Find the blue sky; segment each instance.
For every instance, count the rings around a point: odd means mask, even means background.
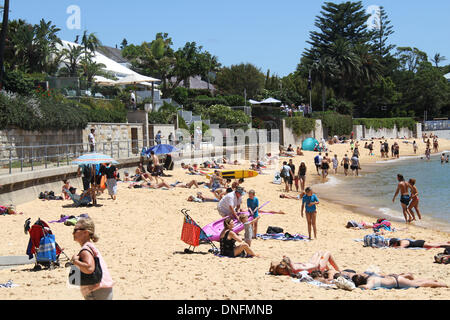
[[[194,41],[219,58],[223,66],[248,62],[255,64],[265,73],[269,69],[280,76],[284,76],[295,70],[304,49],[308,47],[309,31],[315,30],[314,23],[324,1],[314,0],[228,0],[219,1],[209,0],[131,0],[127,1],[105,0],[45,0],[41,1],[19,0],[12,0],[10,19],[23,19],[31,23],[37,23],[41,19],[49,20],[62,29],[59,35],[62,39],[72,41],[85,30],[96,33],[104,45],[114,46],[119,45],[124,37],[130,43],[139,44],[143,41],[152,41],[157,32],[166,32],[173,40],[175,50],[189,41]],[[414,46],[426,52],[431,58],[437,52],[449,59],[444,63],[450,63],[450,0],[363,0],[364,6],[377,5],[384,6],[394,27],[395,34],[391,36],[391,42],[400,46]],[[65,12],[70,5],[77,5],[81,10],[81,30],[69,30],[65,24],[71,14]]]

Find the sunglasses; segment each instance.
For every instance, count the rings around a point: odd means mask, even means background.
[[[78,231],[82,231],[87,229],[81,228],[76,228],[73,230],[73,234],[74,234]]]

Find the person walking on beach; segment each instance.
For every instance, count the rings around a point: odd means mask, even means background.
[[[117,190],[117,181],[116,177],[117,173],[116,174],[117,169],[115,166],[110,163],[108,163],[104,169],[104,173],[106,176],[106,184],[110,197],[114,200],[116,200]]]
[[[417,152],[418,147],[416,142],[414,139],[413,144],[413,149],[415,155]]]
[[[96,129],[92,128],[89,135],[88,134],[88,139],[90,150],[90,152],[94,152],[95,150],[95,143],[96,145],[95,136],[95,130]]]
[[[414,213],[412,209],[416,209],[415,210],[420,220],[421,220],[421,215],[419,209],[419,203],[418,190],[416,186],[415,187],[416,180],[414,179],[409,179],[408,183],[410,188],[411,195],[410,196],[411,201],[408,207],[408,210],[411,214],[413,218],[413,222],[415,219],[416,221]]]
[[[392,202],[395,202],[395,199],[400,192],[400,200],[404,217],[406,223],[410,223],[412,221],[412,217],[408,209],[408,207],[410,200],[410,196],[408,190],[409,189],[409,185],[401,174],[398,174],[397,177],[398,183],[399,181],[398,186],[394,195]]]
[[[333,159],[332,160],[333,165],[334,173],[337,174],[338,168],[338,164],[339,164],[337,156],[337,154],[335,154]]]
[[[353,175],[356,170],[356,176],[360,175],[359,174],[360,165],[358,156],[354,154],[352,158],[351,159],[351,165],[350,167],[352,171]]]
[[[161,139],[164,137],[161,135],[161,131],[160,129],[157,133],[156,137],[155,138],[156,145],[157,143],[158,145],[161,144]]]
[[[292,159],[289,159],[289,164],[288,164],[291,169],[291,173],[289,179],[289,190],[292,191],[294,179],[295,179],[295,166]],[[297,188],[297,193],[298,191],[298,187]],[[298,185],[298,183],[296,184]]]
[[[349,167],[350,159],[349,159],[347,154],[345,154],[345,155],[341,162],[341,166],[345,167],[344,168],[344,173],[346,177],[348,175],[348,171]]]
[[[325,180],[325,179],[328,175],[329,166],[330,160],[328,157],[328,153],[327,152],[322,160],[322,167],[321,165],[322,171],[322,179]]]
[[[393,145],[395,146],[394,151],[394,157],[399,158],[399,148],[400,150],[399,145],[397,142]]]
[[[322,163],[322,159],[323,159],[320,152],[319,153],[314,159],[315,167],[316,165],[317,174],[320,175],[319,171],[319,167],[320,168]]]
[[[280,174],[284,181],[285,185],[285,192],[289,192],[289,185],[290,177],[294,175],[293,174],[291,168],[287,163],[285,160],[283,163],[283,166]]]
[[[99,283],[92,285],[80,286],[81,293],[86,300],[112,300],[113,296],[113,281],[106,264],[103,258],[98,250],[92,242],[97,242],[99,239],[95,232],[95,226],[93,220],[90,218],[80,218],[76,224],[73,231],[73,235],[74,241],[78,242],[82,248],[80,252],[72,257],[71,261],[73,265],[79,268],[82,273],[87,274],[95,273],[96,265],[94,258],[98,258],[102,274],[101,280]]]
[[[307,168],[304,162],[301,162],[300,167],[299,165],[298,177],[299,183],[300,181],[301,191],[303,192],[305,188],[306,178],[306,174]]]
[[[313,190],[309,187],[305,189],[305,194],[302,199],[301,216],[303,219],[304,212],[306,208],[306,218],[307,222],[309,239],[312,240],[311,235],[311,227],[313,228],[314,234],[315,239],[317,239],[316,221],[317,211],[316,205],[320,204],[319,203],[319,200],[315,194],[313,194]]]

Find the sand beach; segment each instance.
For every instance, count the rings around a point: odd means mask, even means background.
[[[240,258],[221,258],[207,252],[210,247],[202,244],[194,254],[184,254],[183,250],[189,247],[180,240],[183,216],[179,210],[186,208],[201,227],[220,218],[215,203],[195,203],[186,201],[189,195],[194,195],[199,191],[209,195],[208,190],[202,186],[190,189],[178,188],[171,190],[128,189],[127,183],[119,183],[117,201],[110,200],[106,192],[97,200],[101,206],[85,208],[69,208],[70,201],[43,201],[38,199],[16,207],[25,214],[13,216],[0,216],[0,230],[2,237],[0,248],[0,256],[24,256],[30,236],[24,234],[23,225],[26,218],[30,217],[33,222],[39,218],[47,221],[58,220],[61,215],[73,215],[88,214],[95,222],[100,241],[96,244],[107,263],[114,281],[114,299],[187,300],[197,299],[232,300],[237,299],[298,300],[386,300],[449,300],[450,288],[431,289],[425,288],[402,290],[329,290],[304,283],[294,282],[290,277],[267,275],[271,261],[280,261],[284,254],[294,261],[305,262],[318,250],[331,251],[341,269],[349,268],[362,272],[369,269],[387,273],[411,272],[418,278],[434,279],[450,284],[450,270],[448,266],[434,263],[433,257],[444,249],[421,250],[364,248],[361,242],[354,242],[370,232],[366,230],[349,230],[344,227],[348,220],[374,222],[375,218],[364,215],[348,206],[343,206],[329,201],[321,201],[317,215],[318,240],[308,241],[253,240],[252,247],[261,257],[244,259]],[[0,270],[0,284],[11,280],[19,286],[11,289],[0,288],[0,300],[30,299],[83,300],[79,289],[67,287],[68,268],[31,272],[32,265]],[[271,174],[247,179],[243,185],[246,190],[254,189],[261,204],[270,201],[265,210],[283,210],[285,215],[264,215],[259,222],[258,233],[264,233],[268,226],[280,226],[285,232],[307,235],[307,223],[300,215],[301,201],[280,199],[279,195],[284,192],[284,185],[275,185]],[[395,232],[395,238],[423,239],[432,242],[450,241],[449,233],[394,222],[394,227],[407,229]],[[73,239],[71,227],[55,223],[51,227],[57,241],[69,257],[79,252],[79,246]],[[304,156],[297,156],[293,159],[297,169],[300,161],[305,161],[307,166],[307,185],[315,184],[318,177],[313,162],[314,152],[305,152]],[[191,180],[206,181],[205,177],[188,175],[177,166],[164,181],[171,183],[178,181],[187,182]],[[364,148],[364,142],[360,140],[361,166],[381,161],[376,139],[374,156],[369,156]],[[337,154],[340,161],[345,153],[351,154],[349,144],[330,145],[330,155]],[[400,145],[400,156],[414,155],[412,145],[396,139]],[[450,141],[439,139],[441,150],[450,150]],[[418,154],[424,154],[425,146],[421,139],[416,139],[419,146]],[[443,195],[442,201],[448,201],[448,195]],[[343,175],[343,168],[339,167],[339,175]],[[421,206],[426,213],[426,202]],[[289,159],[281,157],[280,163]],[[390,145],[395,140],[388,139]],[[240,167],[247,169],[249,164]]]

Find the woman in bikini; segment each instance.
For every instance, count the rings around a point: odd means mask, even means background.
[[[321,252],[319,251],[313,255],[307,263],[292,263],[289,257],[284,256],[282,261],[279,263],[272,263],[269,272],[275,275],[287,275],[294,276],[300,272],[305,271],[309,273],[316,270],[322,271],[329,270],[328,263],[337,271],[340,272],[340,270],[330,252]]]
[[[415,279],[410,275],[405,275],[391,274],[386,276],[382,276],[376,275],[369,276],[358,274],[354,276],[353,275],[352,280],[356,286],[362,289],[373,289],[377,288],[396,289],[410,288],[427,287],[434,288],[445,287],[449,287],[445,284],[435,280],[423,279]]]
[[[408,184],[409,182],[411,194],[410,197],[411,201],[408,207],[408,211],[410,212],[413,217],[412,221],[416,220],[415,217],[414,212],[411,210],[414,208],[420,220],[421,220],[421,215],[419,209],[419,203],[418,190],[416,186],[415,187],[416,180],[414,179],[409,179]]]
[[[450,247],[450,241],[446,243],[431,243],[427,242],[424,240],[419,240],[403,239],[391,238],[389,241],[389,247],[400,248],[423,248],[427,249],[438,248],[443,248]]]

